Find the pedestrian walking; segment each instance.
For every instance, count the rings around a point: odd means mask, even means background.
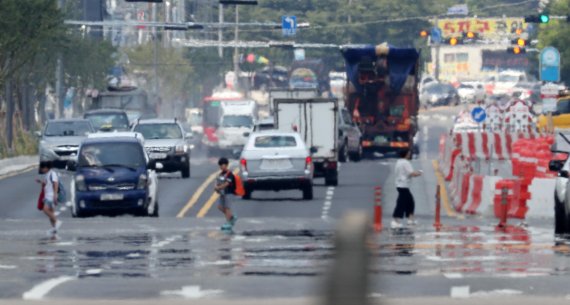
[[[229,169],[229,162],[227,158],[219,158],[218,164],[220,169],[220,173],[216,179],[216,183],[215,190],[219,195],[218,209],[223,213],[226,219],[226,223],[222,225],[221,230],[227,231],[231,231],[237,220],[237,218],[232,211],[231,206],[231,198],[235,191],[236,185],[236,178],[233,173]]]
[[[404,218],[408,218],[408,225],[416,225],[417,223],[414,217],[415,205],[414,199],[410,189],[411,178],[422,176],[422,171],[414,171],[412,164],[409,160],[411,156],[411,150],[405,150],[400,152],[400,157],[396,163],[395,167],[396,185],[398,196],[395,208],[393,214],[393,220],[391,223],[391,228],[396,229],[402,227]]]
[[[48,232],[48,234],[56,234],[62,224],[55,214],[55,208],[58,203],[58,197],[60,185],[60,180],[58,175],[53,169],[53,165],[52,161],[40,161],[39,171],[44,177],[40,180],[35,180],[43,185],[43,201],[42,199],[43,206],[43,211],[49,219],[50,223],[52,227]]]

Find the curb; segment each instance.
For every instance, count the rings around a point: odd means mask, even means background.
[[[0,175],[0,180],[6,179],[12,177],[25,173],[32,170],[36,168],[38,168],[38,164],[32,164],[34,165],[29,165],[21,169],[17,170],[11,172],[6,174]]]

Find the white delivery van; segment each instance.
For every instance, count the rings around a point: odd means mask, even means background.
[[[297,99],[280,99],[278,98],[274,100],[274,106],[275,112],[274,116],[276,129],[280,131],[287,132],[295,131],[300,133],[307,146],[310,150],[314,165],[314,177],[325,177],[325,185],[334,186],[338,185],[338,152],[337,148],[338,134],[338,101],[335,99],[317,98]]]
[[[287,89],[280,88],[276,89],[271,89],[269,92],[269,98],[270,114],[273,114],[274,112],[275,99],[306,99],[319,97],[317,89]]]
[[[222,101],[220,106],[221,108],[221,115],[219,125],[216,132],[216,135],[218,139],[218,149],[222,151],[230,151],[234,153],[241,152],[248,139],[249,135],[252,131],[257,120],[257,105],[255,101],[251,100],[242,100],[240,101]]]

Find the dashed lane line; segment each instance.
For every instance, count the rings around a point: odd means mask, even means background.
[[[176,217],[179,218],[183,218],[188,211],[194,206],[201,196],[206,189],[218,175],[217,171],[208,176],[207,178],[199,187],[187,203],[177,215]]]
[[[213,205],[219,197],[219,193],[214,192],[213,193],[200,210],[197,215],[197,218],[203,218],[209,211]],[[234,175],[235,175],[239,173],[239,169],[236,169],[233,171]],[[215,179],[219,172],[215,172],[217,173],[214,173],[214,179]]]
[[[327,190],[324,204],[323,205],[322,211],[321,218],[324,219],[328,218],[329,213],[332,206],[332,200],[334,195],[335,187],[329,187]]]

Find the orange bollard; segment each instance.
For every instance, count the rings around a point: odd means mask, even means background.
[[[503,186],[501,190],[501,214],[500,221],[497,227],[504,228],[508,225],[507,224],[508,208],[509,208],[508,203],[508,188],[504,186]]]
[[[374,231],[379,233],[382,229],[382,210],[381,197],[382,195],[380,186],[376,186],[378,187],[375,187],[375,192],[374,219]]]
[[[441,229],[442,225],[441,224],[441,202],[440,187],[439,184],[436,188],[436,200],[435,215],[434,226],[437,230]]]

